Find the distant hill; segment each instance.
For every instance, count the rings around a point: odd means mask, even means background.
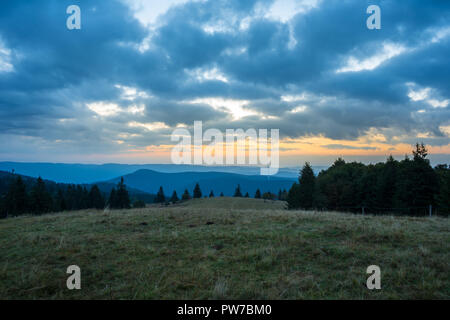
[[[253,197],[258,188],[263,192],[269,191],[276,194],[281,189],[289,190],[296,178],[288,178],[270,177],[257,175],[253,176],[230,173],[218,172],[191,172],[169,173],[158,172],[151,170],[138,170],[136,172],[123,176],[126,184],[131,187],[150,193],[156,193],[161,185],[164,189],[166,196],[170,196],[175,189],[180,197],[186,188],[191,194],[191,196],[196,183],[199,183],[204,196],[209,194],[213,189],[215,196],[219,196],[222,191],[225,196],[233,196],[237,185],[240,184],[242,194],[249,192],[250,197]],[[115,184],[120,180],[120,176],[107,182]]]
[[[185,165],[163,164],[146,164],[138,165],[116,164],[104,164],[100,165],[92,164],[74,164],[52,163],[33,163],[11,162],[0,162],[0,170],[10,172],[14,170],[16,173],[36,178],[40,176],[45,179],[48,179],[60,183],[88,184],[98,181],[106,181],[124,175],[130,174],[136,171],[144,169],[167,173],[192,172],[222,172],[246,175],[260,175],[260,167],[238,166],[203,166]],[[273,177],[284,178],[298,178],[299,168],[280,168],[279,173]],[[320,170],[328,168],[321,166],[312,166],[317,175]]]

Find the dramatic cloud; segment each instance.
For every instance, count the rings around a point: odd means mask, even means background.
[[[450,2],[436,0],[386,1],[336,0],[220,0],[198,1],[179,0],[163,1],[123,0],[7,0],[0,3],[0,124],[1,160],[51,160],[71,161],[75,158],[101,162],[128,156],[123,162],[152,162],[151,156],[160,157],[171,145],[170,134],[177,126],[192,127],[194,120],[202,120],[205,126],[224,130],[228,128],[279,128],[282,140],[292,145],[282,150],[300,150],[304,154],[359,152],[366,155],[403,154],[412,142],[423,141],[432,146],[434,153],[450,154]],[[82,30],[66,29],[66,7],[75,4],[81,6]],[[381,5],[382,30],[368,30],[366,9],[371,4]],[[315,146],[303,148],[308,141]]]

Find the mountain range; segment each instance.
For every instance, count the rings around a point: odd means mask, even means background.
[[[245,175],[259,175],[260,171],[260,167],[240,166],[205,166],[162,164],[100,164],[75,164],[53,163],[36,163],[14,162],[0,162],[0,170],[10,172],[14,170],[16,173],[32,177],[40,177],[60,183],[88,184],[100,181],[105,181],[136,172],[136,171],[145,169],[165,173],[194,172],[218,172],[231,173]],[[297,179],[300,168],[293,167],[291,168],[280,168],[278,174],[272,177],[279,178]],[[328,168],[323,166],[312,166],[317,175],[320,170]]]
[[[144,199],[148,202],[158,191],[162,185],[167,197],[175,190],[180,197],[186,188],[192,194],[195,184],[199,183],[203,195],[208,195],[212,190],[217,197],[222,193],[226,196],[233,196],[237,186],[240,185],[242,194],[248,193],[252,198],[258,188],[262,193],[267,192],[277,193],[281,189],[289,190],[292,185],[297,179],[298,168],[282,168],[277,176],[260,176],[258,167],[217,167],[157,164],[153,165],[133,165],[111,164],[97,165],[75,164],[32,163],[0,162],[0,178],[5,188],[8,186],[12,173],[21,175],[32,184],[35,179],[40,176],[46,181],[46,185],[52,190],[56,188],[56,184],[79,184],[88,188],[93,184],[97,184],[103,193],[108,194],[119,181],[122,176],[130,192],[135,198]],[[156,168],[157,170],[146,168]]]
[[[143,169],[127,175],[123,176],[125,184],[130,187],[143,191],[155,194],[162,185],[166,196],[170,196],[175,189],[180,197],[186,188],[191,194],[197,182],[199,184],[203,195],[208,195],[212,190],[217,197],[222,191],[225,196],[233,196],[237,185],[240,185],[243,196],[247,191],[252,198],[258,188],[262,192],[268,192],[277,193],[281,189],[289,190],[292,185],[296,180],[296,178],[286,178],[255,175],[246,175],[222,172],[190,172],[166,173]],[[119,183],[120,177],[107,181],[109,183]]]

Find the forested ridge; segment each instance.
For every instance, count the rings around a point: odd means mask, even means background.
[[[316,178],[309,163],[306,163],[300,173],[299,182],[294,184],[288,193],[288,203],[290,209],[305,209],[328,210],[367,213],[392,213],[412,215],[439,214],[448,216],[450,209],[450,167],[446,164],[437,165],[434,169],[430,164],[426,147],[422,144],[417,144],[411,158],[407,156],[400,162],[389,156],[385,163],[380,163],[367,165],[356,162],[347,163],[341,158],[337,159],[331,167],[326,170],[321,171]]]

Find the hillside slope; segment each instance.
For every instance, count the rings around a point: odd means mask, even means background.
[[[214,198],[193,199],[189,201],[179,203],[176,206],[187,208],[200,209],[222,209],[245,210],[251,209],[254,210],[282,210],[287,208],[287,203],[283,201],[277,201],[258,199],[252,199],[228,197],[218,197]]]
[[[0,222],[0,299],[36,298],[65,299],[208,299],[212,298],[267,299],[430,299],[450,299],[450,226],[448,218],[379,217],[278,210],[267,210],[196,208],[188,207],[150,208],[125,211],[89,211],[7,219]],[[366,287],[366,267],[374,264],[380,266],[382,274],[381,290],[370,291]],[[66,287],[66,267],[74,264],[81,267],[82,289],[70,291]]]

